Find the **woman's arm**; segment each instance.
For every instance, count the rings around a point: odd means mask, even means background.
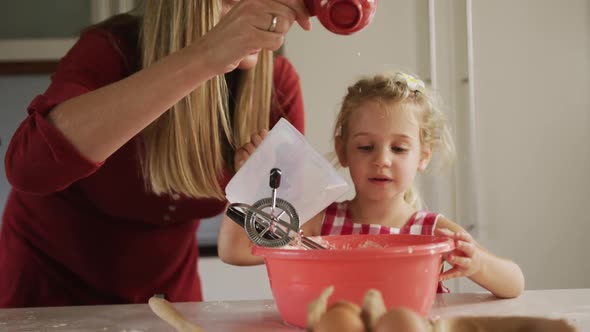
[[[309,21],[303,4],[300,0],[260,1],[239,2],[220,21],[214,28],[193,44],[173,54],[125,79],[65,101],[50,112],[48,118],[80,152],[90,160],[99,162],[104,160],[185,96],[202,84],[216,75],[220,75],[235,69],[243,58],[261,49],[277,50],[283,43],[284,35],[296,19],[305,27],[309,29]],[[270,19],[269,10],[280,18],[276,32],[270,32],[266,30]]]
[[[252,254],[252,248],[253,244],[247,235],[244,228],[237,224],[224,213],[221,223],[217,241],[218,249],[218,254],[221,260],[228,264],[243,266],[263,264],[264,262],[263,258]],[[236,151],[234,161],[234,166],[237,172],[261,143],[268,134],[268,130],[262,130],[258,133],[251,136],[251,141]]]
[[[117,52],[113,35],[101,29],[94,29],[85,33],[63,59],[46,92],[34,99],[28,109],[30,114],[21,124],[11,140],[5,159],[7,179],[16,190],[39,194],[46,194],[64,189],[74,182],[96,171],[102,162],[189,91],[191,84],[198,84],[194,78],[183,78],[194,70],[201,73],[194,76],[200,81],[207,79],[214,71],[193,69],[205,66],[204,59],[199,56],[192,61],[186,60],[187,54],[177,53],[146,69],[126,78],[129,69],[124,58]],[[132,48],[123,43],[122,50]]]
[[[524,276],[519,266],[514,262],[510,260],[496,256],[477,243],[465,230],[455,223],[441,216],[436,226],[436,235],[447,236],[455,241],[456,249],[445,258],[454,267],[441,275],[442,280],[446,280],[463,276],[467,276],[473,281],[489,291],[496,296],[502,298],[511,298],[519,296],[524,291]]]
[[[252,248],[253,244],[242,227],[233,222],[227,215],[224,215],[222,219],[218,237],[218,255],[222,261],[228,264],[242,266],[257,265],[264,263],[263,257],[252,255]]]
[[[87,159],[98,162],[103,161],[167,110],[201,84],[219,73],[208,66],[208,59],[199,55],[198,45],[194,45],[170,56],[157,63],[126,78],[93,91],[88,92],[59,104],[48,114],[47,118]]]
[[[181,99],[210,78],[233,70],[245,56],[261,49],[278,49],[282,43],[284,35],[296,19],[305,29],[309,29],[309,18],[301,0],[252,0],[236,3],[212,30],[191,45],[130,76],[126,57],[120,52],[136,52],[135,47],[124,42],[121,48],[113,44],[120,37],[97,28],[86,32],[60,63],[59,69],[52,77],[52,83],[46,93],[35,98],[28,110],[30,115],[21,124],[12,139],[5,158],[6,172],[9,181],[16,190],[38,194],[45,194],[62,190],[78,180],[96,171],[106,159]],[[270,18],[272,12],[280,18],[276,32],[267,31]]]

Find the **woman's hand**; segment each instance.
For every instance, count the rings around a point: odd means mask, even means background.
[[[454,232],[445,228],[439,229],[438,227],[435,231],[435,235],[448,237],[454,240],[455,244],[455,250],[447,255],[445,259],[454,266],[452,268],[442,273],[439,279],[442,281],[464,276],[469,277],[480,271],[482,267],[482,252],[470,234],[466,232]]]
[[[245,266],[263,264],[264,262],[263,258],[252,254],[252,249],[253,243],[247,235],[243,228],[239,226],[228,217],[227,214],[224,214],[221,223],[217,241],[218,253],[219,258],[225,263],[240,266]],[[235,152],[234,161],[234,165],[236,172],[252,154],[268,134],[268,130],[264,129],[259,132],[252,135],[251,140]]]
[[[255,54],[263,49],[276,50],[280,48],[284,41],[284,36],[289,30],[295,21],[305,30],[309,30],[311,26],[309,15],[305,6],[303,0],[249,0],[235,1],[225,0],[222,17],[216,26],[204,35],[194,46],[198,51],[198,57],[205,57],[210,67],[217,74],[222,74],[231,71],[237,67],[241,60],[250,55]],[[276,15],[276,25],[273,31],[270,31],[272,20]]]
[[[241,167],[244,163],[256,149],[267,135],[269,130],[264,129],[257,133],[251,136],[251,140],[235,152],[234,161],[234,165],[236,173]]]

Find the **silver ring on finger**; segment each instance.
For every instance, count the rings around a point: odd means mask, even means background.
[[[279,18],[275,15],[272,15],[271,22],[268,29],[266,29],[270,32],[275,32],[277,27],[278,19]]]

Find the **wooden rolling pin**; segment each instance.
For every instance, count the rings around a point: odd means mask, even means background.
[[[205,331],[193,324],[189,321],[169,302],[166,299],[154,296],[150,298],[148,304],[152,311],[160,318],[165,321],[173,327],[180,332],[203,332]]]

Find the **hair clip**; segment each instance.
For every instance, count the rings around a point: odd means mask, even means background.
[[[402,83],[406,85],[411,91],[415,93],[418,92],[424,92],[425,88],[425,85],[423,81],[403,72],[398,72],[395,74],[394,81],[397,82]]]

